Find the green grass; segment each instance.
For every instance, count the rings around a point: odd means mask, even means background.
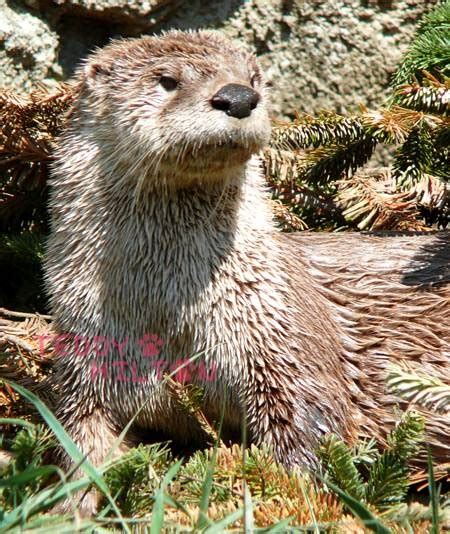
[[[226,447],[218,440],[213,448],[196,452],[189,458],[175,458],[165,444],[143,445],[131,450],[118,461],[108,462],[102,466],[93,466],[84,456],[52,413],[36,396],[18,385],[9,384],[34,406],[40,414],[44,423],[35,424],[17,419],[1,419],[0,423],[15,425],[19,428],[12,439],[0,441],[0,447],[13,453],[13,459],[0,472],[0,532],[87,532],[138,531],[153,534],[161,532],[198,532],[211,533],[244,531],[251,532],[347,532],[363,524],[366,530],[384,534],[391,532],[415,532],[416,525],[428,525],[429,532],[438,533],[448,511],[443,510],[434,478],[431,456],[428,467],[430,504],[421,508],[420,513],[409,504],[405,485],[409,473],[408,462],[419,450],[419,443],[423,430],[423,421],[413,413],[406,414],[388,439],[388,448],[381,452],[372,441],[350,448],[331,435],[321,447],[322,474],[315,479],[309,474],[288,473],[273,461],[267,449],[250,446],[244,455],[241,446]],[[60,515],[48,513],[56,504],[85,490],[94,485],[104,496],[98,514],[91,519],[82,519],[76,514]],[[76,480],[55,466],[46,463],[46,454],[58,442],[86,475]]]

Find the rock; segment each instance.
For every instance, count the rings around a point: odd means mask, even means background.
[[[40,18],[16,6],[14,8],[10,7],[4,2],[0,2],[0,87],[10,89],[22,93],[27,93],[39,82],[44,81],[57,75],[57,67],[56,60],[58,52],[59,42],[58,35]]]
[[[152,27],[163,19],[180,4],[184,0],[53,0],[53,11],[60,16],[66,15],[79,16],[83,18],[92,18],[104,20],[110,23],[118,23],[126,26],[126,33],[130,32],[144,31]]]

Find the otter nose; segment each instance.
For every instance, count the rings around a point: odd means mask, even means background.
[[[260,98],[259,94],[251,88],[244,85],[231,83],[222,87],[211,99],[211,105],[216,109],[224,111],[227,115],[241,119],[250,116],[253,109],[255,109]]]

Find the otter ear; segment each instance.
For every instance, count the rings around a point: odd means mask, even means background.
[[[100,78],[108,77],[112,72],[112,66],[105,63],[94,62],[92,63],[88,63],[84,68],[84,74],[86,81],[91,82],[91,83]]]

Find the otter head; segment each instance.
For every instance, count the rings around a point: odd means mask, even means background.
[[[95,141],[108,159],[120,160],[119,167],[138,170],[157,183],[160,179],[165,185],[188,186],[193,183],[221,180],[236,173],[238,167],[243,168],[248,159],[268,142],[270,127],[266,104],[266,89],[261,71],[253,55],[237,47],[220,35],[211,31],[188,32],[172,31],[161,36],[117,41],[92,55],[79,71],[81,94],[76,110],[79,127],[85,132],[95,130]]]

